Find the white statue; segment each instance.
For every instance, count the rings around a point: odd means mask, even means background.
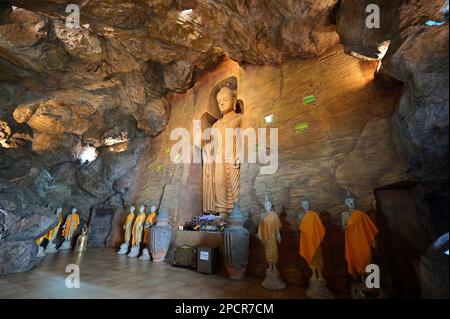
[[[348,209],[342,213],[341,218],[342,226],[345,232],[345,257],[347,261],[348,272],[353,278],[351,291],[353,298],[358,299],[365,298],[365,272],[366,266],[372,262],[372,248],[376,248],[376,243],[375,238],[378,232],[377,228],[366,213],[360,210],[356,209],[356,199],[350,195],[345,199],[345,203]]]
[[[156,206],[152,205],[150,209],[150,212],[147,216],[145,220],[144,227],[143,240],[143,244],[144,248],[143,248],[141,256],[140,255],[139,260],[143,261],[147,261],[151,259],[148,247],[150,241],[149,239],[150,233],[150,229],[156,222],[156,218],[157,214],[156,211]]]
[[[56,245],[54,242],[60,227],[63,221],[62,214],[62,208],[58,207],[56,211],[56,215],[58,219],[58,223],[54,228],[50,230],[46,237],[49,241],[46,247],[45,252],[46,254],[51,253],[56,253],[57,251]]]
[[[301,203],[302,210],[298,217],[298,221],[300,234],[299,253],[304,258],[312,272],[309,282],[309,286],[306,292],[306,295],[313,299],[320,298],[333,298],[333,296],[326,286],[326,282],[322,274],[322,270],[324,266],[321,245],[325,235],[325,228],[321,221],[319,214],[315,211],[310,209],[311,205],[309,199],[304,199]]]
[[[143,228],[146,217],[145,210],[145,206],[141,204],[139,211],[139,213],[136,218],[133,225],[132,232],[132,246],[130,251],[127,256],[130,257],[136,257],[139,255],[140,251],[140,246],[142,241],[143,233]]]
[[[63,227],[63,231],[62,234],[65,239],[63,243],[60,248],[61,249],[65,250],[66,249],[71,249],[72,247],[72,242],[73,236],[76,232],[78,228],[78,226],[80,222],[80,218],[77,212],[77,208],[73,208],[70,214],[67,216],[66,221]]]
[[[131,238],[132,227],[135,216],[134,211],[135,213],[135,206],[131,206],[130,208],[130,212],[127,216],[125,223],[122,228],[125,230],[125,237],[124,242],[125,243],[121,244],[119,252],[116,254],[122,255],[127,254],[128,251]]]

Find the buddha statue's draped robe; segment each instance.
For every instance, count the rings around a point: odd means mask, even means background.
[[[134,223],[132,231],[132,246],[135,246],[136,244],[140,244],[142,240],[143,230],[143,225],[145,221],[146,217],[146,214],[144,213],[139,213]]]
[[[229,138],[226,133],[226,128],[236,129],[240,127],[241,119],[241,115],[233,111],[224,119],[220,119],[213,124],[212,128],[218,129],[221,133],[222,138],[220,146],[218,140],[216,145],[221,148],[222,162],[218,163],[214,160],[216,151],[211,152],[209,148],[205,146],[203,153],[203,211],[206,213],[227,213],[233,208],[233,204],[237,201],[239,192],[240,168],[239,160],[237,157],[237,143],[239,137],[236,130]],[[230,147],[225,147],[227,142]]]
[[[132,230],[133,221],[135,217],[135,216],[134,212],[130,212],[127,216],[124,227],[125,229],[125,243],[130,243]]]
[[[348,273],[354,276],[364,273],[366,266],[372,262],[372,244],[378,232],[377,228],[365,212],[358,210],[353,210],[347,222],[347,225],[345,229],[345,257],[347,261],[348,269]]]
[[[62,230],[62,235],[66,240],[70,240],[74,234],[80,222],[80,220],[79,215],[75,212],[76,213],[71,213],[66,219],[65,225],[63,231]]]
[[[54,240],[55,236],[56,236],[59,229],[63,221],[62,215],[60,213],[58,216],[58,224],[48,232],[45,236],[45,238],[46,238],[50,241]]]
[[[325,229],[320,219],[319,215],[315,211],[309,210],[302,219],[299,226],[300,234],[300,244],[299,253],[307,262],[309,266],[313,269],[323,269],[323,260],[321,250],[321,243],[324,237],[325,233]]]
[[[278,260],[278,251],[277,234],[279,233],[279,229],[282,227],[281,222],[278,216],[275,212],[271,211],[261,219],[258,229],[257,238],[263,243],[265,251],[266,261],[276,263]]]

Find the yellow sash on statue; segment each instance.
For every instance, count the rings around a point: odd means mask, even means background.
[[[58,216],[58,224],[45,235],[45,238],[49,239],[47,240],[52,240],[58,231],[61,224],[62,224],[63,220],[62,216],[60,213]]]
[[[136,234],[136,225],[139,225],[140,223],[144,223],[146,216],[145,212],[144,214],[138,214],[138,215],[134,223],[132,231],[132,246],[136,245],[137,241]]]
[[[317,212],[309,210],[303,218],[299,226],[300,232],[300,246],[299,253],[303,257],[310,266],[317,251],[320,246],[322,241],[325,234],[325,229],[323,225]]]
[[[62,236],[65,237],[68,235],[70,230],[73,225],[75,229],[77,228],[80,222],[80,219],[78,214],[77,213],[73,213],[67,217],[66,222],[64,230],[63,228]]]
[[[345,230],[345,257],[347,261],[349,274],[355,276],[358,274],[364,273],[367,265],[371,263],[372,257],[372,250],[371,250],[373,241],[378,232],[377,228],[366,213],[355,209],[348,220],[346,229]]]
[[[270,212],[266,217],[261,220],[259,226],[257,236],[263,242],[268,240],[271,236],[271,235],[276,234],[278,230],[282,227],[281,222],[278,216],[275,212]]]

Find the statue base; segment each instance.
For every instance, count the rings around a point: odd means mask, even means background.
[[[37,257],[44,257],[45,255],[44,248],[41,246],[39,246],[38,253],[37,252]]]
[[[62,243],[62,244],[60,248],[58,249],[63,250],[67,250],[72,248],[71,245],[70,241],[66,240]]]
[[[151,258],[149,252],[147,248],[144,248],[142,254],[139,258],[139,260],[144,261],[149,261]]]
[[[243,280],[245,277],[246,267],[244,268],[239,269],[232,267],[226,267],[228,274],[230,279],[240,281],[238,280]]]
[[[286,288],[286,283],[281,279],[278,271],[277,270],[267,269],[265,278],[262,284],[263,287],[269,290],[282,290]]]
[[[134,245],[136,246],[133,246],[127,256],[131,258],[134,258],[138,256],[140,251],[140,249],[139,245]]]
[[[127,254],[129,246],[128,248],[128,244],[124,243],[122,244],[121,245],[119,251],[116,253],[119,255],[123,255]]]
[[[52,242],[48,244],[45,250],[46,255],[47,254],[52,253],[56,253],[57,251],[56,244]]]
[[[314,299],[334,299],[334,295],[331,292],[327,287],[325,279],[317,279],[312,276],[309,281],[309,286],[307,290],[306,289],[306,294],[309,298]]]

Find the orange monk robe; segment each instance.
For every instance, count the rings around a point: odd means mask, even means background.
[[[278,231],[282,226],[281,222],[278,216],[275,212],[271,212],[261,220],[259,226],[257,236],[263,244],[265,249],[266,260],[269,262],[277,262],[278,258],[277,235]]]
[[[322,241],[325,234],[325,229],[323,225],[317,212],[311,210],[306,213],[301,222],[299,226],[300,234],[300,245],[299,254],[309,263],[307,264],[311,266],[313,259],[317,252],[320,247]]]
[[[72,234],[73,235],[80,222],[80,219],[78,214],[76,213],[72,213],[67,217],[65,227],[62,232],[62,236],[65,237],[69,234],[70,229],[73,227],[74,231]]]
[[[38,246],[40,246],[44,239],[46,238],[45,235],[41,237],[36,239],[35,241]]]
[[[136,226],[140,224],[142,224],[142,228],[143,226],[143,224],[146,218],[146,214],[144,213],[140,214],[138,214],[134,223],[132,231],[132,246],[135,246],[137,242],[137,236],[142,236],[142,229],[140,233],[141,234],[136,234]]]
[[[348,220],[345,232],[345,256],[347,261],[349,274],[355,276],[358,274],[364,273],[367,265],[371,263],[372,259],[372,250],[371,250],[373,241],[378,232],[377,228],[366,213],[358,210],[354,210]]]
[[[58,224],[45,235],[45,239],[46,238],[49,240],[55,239],[54,238],[60,227],[63,221],[62,215],[60,213],[58,216]]]
[[[147,219],[146,217],[145,223],[150,223],[153,225],[155,224],[156,220],[156,216],[157,216],[156,212],[151,212],[153,213],[148,214]],[[144,237],[143,242],[144,244],[148,244],[149,242],[149,235],[150,227],[145,227],[144,230]]]

